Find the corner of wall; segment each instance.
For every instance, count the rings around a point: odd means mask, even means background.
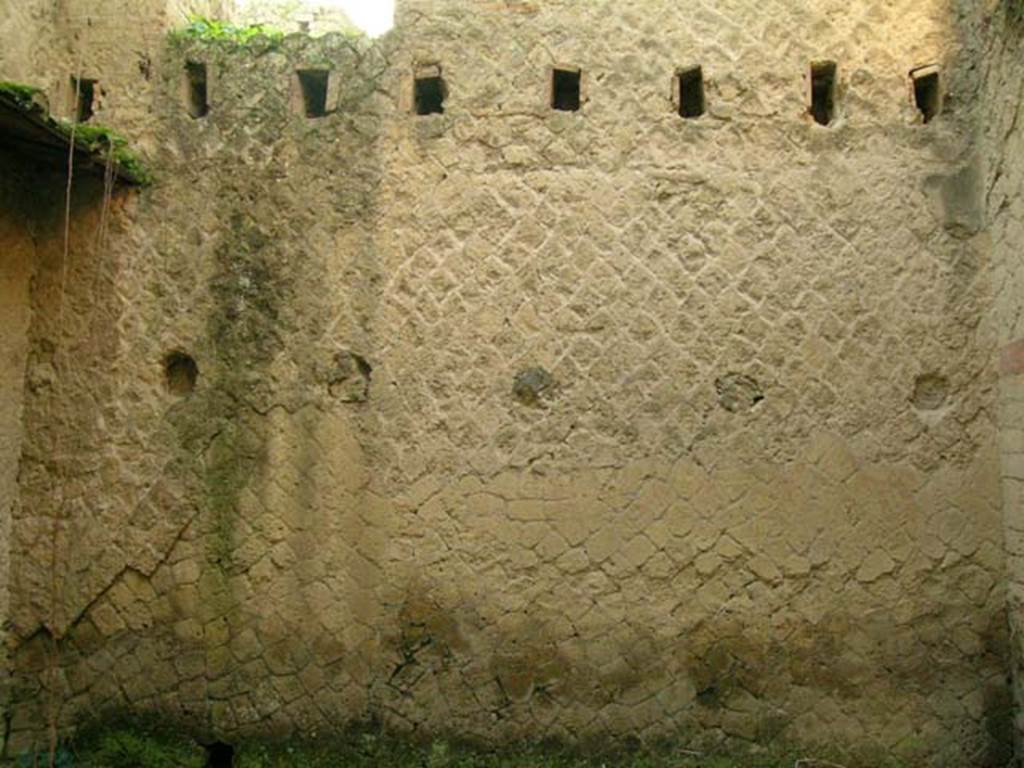
[[[1021,716],[1024,699],[1024,681],[1020,673],[1024,650],[1024,454],[1024,273],[1019,253],[1024,237],[1024,209],[1019,202],[1024,194],[1024,19],[1014,21],[1008,0],[987,3],[983,20],[985,63],[976,134],[985,164],[983,186],[986,222],[992,266],[991,302],[989,316],[995,338],[1000,387],[998,417],[1002,473],[1003,515],[1007,555],[1007,609],[1011,632],[1011,664],[1015,702],[1014,735],[1018,756],[1024,746],[1024,721]]]

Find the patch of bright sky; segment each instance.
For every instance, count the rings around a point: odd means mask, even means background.
[[[339,7],[345,11],[354,24],[371,36],[375,37],[381,35],[392,27],[394,14],[394,0],[318,0],[316,4],[333,7]]]

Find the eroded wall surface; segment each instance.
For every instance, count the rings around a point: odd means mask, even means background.
[[[1009,610],[1014,641],[1013,668],[1017,694],[1017,741],[1024,730],[1020,707],[1022,697],[1020,630],[1024,609],[1024,261],[1021,256],[1021,239],[1024,235],[1024,160],[1024,131],[1020,128],[1024,93],[1024,18],[1002,6],[995,8],[991,18],[983,129],[981,133],[989,156],[985,189],[993,256],[993,314],[1000,358],[1000,417],[1002,460],[1002,484],[1006,536]]]
[[[32,218],[25,201],[25,190],[32,182],[23,169],[4,153],[0,158],[0,266],[0,328],[4,329],[0,337],[0,616],[10,617],[11,523],[13,512],[18,500],[18,468],[23,436],[22,421],[24,377],[29,346],[28,331],[30,320],[29,284],[35,263],[35,244],[28,223]],[[9,696],[8,636],[6,622],[0,630],[0,710],[6,719]]]
[[[374,44],[338,36],[235,48],[180,41],[155,53],[152,81],[125,117],[144,116],[158,184],[114,208],[106,245],[69,281],[74,320],[58,328],[48,312],[59,270],[44,260],[34,297],[32,376],[47,369],[48,338],[68,336],[67,385],[29,391],[12,618],[20,643],[15,739],[31,750],[45,701],[61,701],[61,722],[117,708],[159,712],[211,736],[320,734],[370,716],[402,728],[488,739],[674,737],[693,744],[722,739],[833,743],[943,765],[998,765],[1007,755],[1009,715],[995,368],[985,312],[990,273],[982,225],[982,167],[972,145],[975,40],[946,2],[736,3],[679,10],[674,3],[404,3],[393,34]],[[840,116],[828,129],[807,117],[807,65],[825,57],[841,63]],[[907,73],[928,62],[941,64],[951,98],[944,115],[926,127],[914,107]],[[672,75],[693,62],[704,66],[709,114],[690,123],[673,112]],[[548,102],[551,66],[581,67],[584,103],[580,113],[553,113]],[[448,93],[444,115],[413,116],[413,73],[440,65]],[[295,69],[332,68],[325,118],[303,114]],[[182,99],[185,62],[206,63],[211,114],[192,120]],[[45,686],[47,631],[62,638],[58,685]],[[164,369],[185,354],[199,367],[192,392]]]
[[[0,79],[19,82],[35,77],[46,65],[43,59],[43,51],[50,53],[55,45],[55,19],[54,4],[46,0],[4,0],[0,5],[0,39],[4,39],[4,46],[0,53]]]

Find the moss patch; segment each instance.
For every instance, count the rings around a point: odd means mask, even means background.
[[[78,765],[109,768],[202,768],[206,763],[205,750],[195,743],[172,739],[166,736],[158,737],[142,732],[126,730],[115,730],[97,736],[79,757]]]
[[[212,536],[208,543],[208,561],[215,565],[221,577],[213,581],[228,594],[226,576],[233,568],[236,520],[238,513],[239,496],[248,484],[256,466],[261,460],[262,446],[257,435],[246,427],[240,414],[225,424],[222,431],[209,450],[204,476],[205,494],[208,510],[211,516]],[[232,607],[230,602],[218,606],[217,595],[204,593],[204,598],[226,613]],[[207,582],[201,580],[201,586]]]
[[[298,742],[271,744],[244,742],[233,744],[236,768],[446,768],[793,768],[794,764],[810,768],[830,768],[834,766],[885,768],[900,768],[900,764],[883,759],[853,761],[833,750],[783,749],[703,754],[678,745],[645,750],[622,746],[588,754],[572,748],[534,745],[505,749],[482,749],[441,741],[423,742],[365,729],[354,730],[330,740],[315,744]],[[206,764],[206,748],[162,720],[137,721],[123,720],[117,726],[86,731],[62,750],[78,768],[200,768]]]
[[[168,726],[165,722],[150,718],[116,716],[103,726],[93,725],[85,727],[75,739],[60,745],[55,762],[57,768],[204,768],[207,762],[207,752],[200,744]],[[49,765],[49,755],[45,753],[20,755],[14,765],[23,768]]]
[[[27,111],[35,107],[35,96],[41,93],[41,89],[29,85],[5,81],[0,81],[0,94],[8,97],[13,101],[21,108]]]
[[[55,121],[59,131],[69,138],[73,135],[76,146],[81,150],[94,154],[107,155],[139,184],[146,186],[153,182],[153,176],[136,154],[130,150],[128,139],[111,129],[100,126],[82,124],[74,125],[66,121]]]

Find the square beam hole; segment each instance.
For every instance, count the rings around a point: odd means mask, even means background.
[[[837,63],[830,61],[812,62],[810,71],[811,85],[811,105],[809,111],[816,123],[825,126],[831,124],[835,117],[836,107],[837,75]]]
[[[579,111],[581,103],[581,70],[555,68],[552,74],[552,92],[551,104],[553,109],[561,111]]]
[[[696,66],[681,70],[677,74],[679,115],[684,118],[692,119],[702,116],[705,112],[705,104],[704,83],[702,67]]]
[[[204,117],[209,113],[207,68],[205,63],[190,61],[186,63],[185,74],[186,96],[186,106],[191,117],[197,119]]]
[[[416,115],[424,115],[443,114],[445,110],[446,86],[438,67],[431,67],[417,75],[414,79],[414,102]]]
[[[327,103],[329,80],[329,70],[310,70],[298,70],[296,74],[301,98],[301,108],[306,117],[311,118],[324,117],[327,113]]]
[[[73,113],[77,123],[84,123],[89,121],[94,115],[96,103],[96,92],[98,88],[98,81],[94,79],[72,77],[71,80],[73,108]]]
[[[941,113],[942,105],[941,83],[938,66],[929,66],[916,69],[910,72],[913,84],[915,104],[922,117],[924,124],[928,123]]]

